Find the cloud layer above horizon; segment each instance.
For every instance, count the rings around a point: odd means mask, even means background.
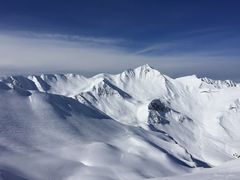
[[[8,74],[54,73],[59,73],[72,72],[87,75],[91,75],[102,72],[111,73],[117,73],[129,68],[133,68],[147,63],[164,73],[174,77],[195,74],[199,76],[208,76],[215,79],[231,79],[239,81],[240,74],[239,71],[240,63],[238,59],[238,49],[233,47],[237,43],[238,39],[229,37],[215,43],[205,42],[211,48],[211,52],[207,47],[201,48],[194,43],[197,42],[207,41],[211,38],[217,38],[210,34],[202,36],[196,36],[192,37],[188,35],[188,38],[181,38],[167,42],[159,42],[152,44],[146,44],[142,45],[132,44],[132,48],[127,46],[133,42],[123,39],[118,39],[100,38],[77,36],[58,34],[47,34],[24,32],[14,32],[10,33],[2,32],[0,35],[0,66],[1,74]],[[231,47],[225,49],[226,45]]]

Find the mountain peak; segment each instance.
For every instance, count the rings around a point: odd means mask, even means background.
[[[143,65],[138,67],[135,69],[140,69],[149,71],[152,70],[157,70],[155,69],[151,66],[149,64],[145,64]]]
[[[157,70],[152,67],[148,64],[144,64],[146,65],[143,65],[139,67],[138,67],[134,70],[135,74],[139,76],[140,77],[153,77],[161,75],[161,73]]]
[[[143,68],[148,69],[153,69],[149,64],[145,64],[139,67]]]
[[[150,78],[157,77],[162,74],[157,70],[153,68],[148,64],[146,64],[141,66],[140,66],[134,69],[129,69],[120,74],[123,79],[128,79],[128,80],[132,78],[142,79],[143,78]]]

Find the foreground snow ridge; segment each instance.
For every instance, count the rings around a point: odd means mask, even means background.
[[[171,179],[238,179],[240,172],[240,135],[239,131],[240,125],[240,85],[229,80],[223,81],[206,78],[199,78],[194,75],[173,79],[163,74],[148,65],[144,65],[135,69],[130,69],[116,75],[106,74],[100,74],[90,78],[75,74],[49,74],[25,76],[0,76],[0,180],[77,180],[81,179],[112,180]]]

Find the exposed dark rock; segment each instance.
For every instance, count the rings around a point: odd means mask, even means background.
[[[27,90],[22,88],[18,86],[14,86],[13,89],[19,94],[23,96],[30,96],[33,94]]]
[[[153,110],[161,112],[166,112],[170,111],[170,109],[166,104],[162,102],[158,99],[154,99],[149,105],[148,108],[149,110]]]
[[[0,82],[0,90],[10,90],[11,88],[9,86],[2,82]]]

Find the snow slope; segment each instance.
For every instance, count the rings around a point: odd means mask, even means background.
[[[156,178],[150,180],[193,180],[191,179],[198,180],[239,180],[240,174],[240,161],[238,160],[233,160],[235,161],[228,162],[221,166],[206,170],[201,171],[196,173],[180,175],[181,176],[177,176],[162,178]]]
[[[74,99],[62,96],[32,91],[11,89],[7,90],[2,88],[0,91],[0,107],[1,111],[0,116],[1,121],[0,126],[0,145],[1,149],[0,164],[0,171],[7,180],[4,176],[10,176],[7,172],[14,173],[14,176],[19,176],[28,179],[115,179],[139,179],[162,176],[174,175],[185,172],[191,172],[197,165],[188,153],[171,139],[160,133],[152,132],[142,129],[121,124],[94,108],[90,108]]]
[[[73,74],[49,74],[41,75],[0,77],[0,146],[1,150],[0,163],[0,178],[5,179],[23,178],[28,179],[143,179],[178,175],[189,172],[197,172],[203,168],[217,166],[234,159],[240,154],[240,134],[238,133],[240,125],[240,85],[230,81],[219,81],[193,76],[189,76],[173,79],[161,73],[148,65],[144,65],[135,69],[130,69],[117,75],[101,74],[88,78]]]

